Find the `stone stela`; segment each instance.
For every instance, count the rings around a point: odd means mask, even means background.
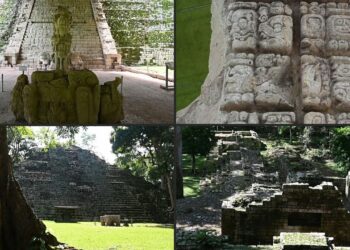
[[[350,124],[350,4],[343,1],[242,1],[226,0],[226,1],[212,1],[212,37],[209,64],[209,73],[205,82],[202,87],[202,94],[190,106],[178,113],[178,122],[183,123],[295,124]]]

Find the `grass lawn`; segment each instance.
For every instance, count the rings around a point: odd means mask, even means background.
[[[183,177],[184,191],[184,196],[187,197],[196,197],[200,195],[200,189],[199,185],[200,177],[194,176],[185,176]]]
[[[201,87],[208,73],[208,66],[211,30],[211,14],[210,10],[211,0],[177,0],[176,3],[176,109],[179,110],[184,108],[190,104],[195,99],[199,96]]]
[[[207,160],[207,157],[203,156],[196,156],[196,175],[192,175],[192,165],[191,156],[186,154],[183,154],[182,160],[183,172],[184,196],[187,197],[196,197],[200,195],[200,191],[199,182],[202,177],[200,176],[203,176],[209,173],[211,173],[215,171],[215,165],[211,162]]]
[[[174,250],[174,229],[165,227],[159,224],[135,224],[131,227],[103,227],[98,223],[91,222],[69,223],[56,223],[52,221],[44,221],[45,224],[49,232],[56,236],[59,241],[79,249],[90,250],[105,250],[111,248],[117,250]]]

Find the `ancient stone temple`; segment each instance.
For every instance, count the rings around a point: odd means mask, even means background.
[[[350,9],[348,1],[244,1],[226,0],[224,1],[212,1],[212,34],[209,63],[209,73],[203,86],[201,95],[188,107],[178,113],[178,121],[182,123],[277,124],[350,124]]]
[[[250,191],[243,194],[236,194],[223,202],[222,209],[222,234],[229,236],[230,240],[237,244],[272,244],[274,236],[278,236],[283,232],[299,232],[306,233],[315,232],[324,233],[329,237],[334,237],[335,244],[341,246],[350,245],[350,237],[348,233],[348,229],[350,225],[350,212],[345,208],[342,194],[333,184],[324,182],[320,185],[315,187],[311,187],[307,184],[297,183],[284,184],[282,189],[259,185],[253,185]]]
[[[100,221],[100,216],[107,215],[121,215],[121,221],[136,222],[167,222],[166,210],[168,205],[166,196],[166,192],[162,192],[153,185],[147,182],[142,178],[133,176],[129,171],[119,169],[115,166],[111,166],[88,150],[84,150],[77,147],[73,147],[69,149],[60,148],[52,149],[47,152],[36,151],[26,160],[15,166],[15,176],[19,183],[28,203],[40,219],[46,219],[60,221]]]
[[[71,52],[73,56],[79,56],[83,61],[86,68],[93,69],[107,69],[112,68],[114,63],[120,63],[121,58],[118,53],[103,11],[100,0],[21,0],[18,9],[18,16],[15,20],[14,32],[4,53],[5,59],[14,64],[27,64],[36,67],[41,57],[45,57],[53,54],[54,50],[51,40],[54,34],[54,17],[59,6],[66,8],[71,12],[72,18],[71,30],[72,34],[71,43]]]

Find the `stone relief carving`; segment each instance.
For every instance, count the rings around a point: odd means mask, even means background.
[[[317,57],[306,55],[301,57],[301,70],[302,92],[302,100],[303,110],[307,111],[311,110],[320,111],[326,110],[331,107],[330,90],[330,68],[327,60]]]
[[[288,124],[293,123],[304,124],[321,124],[350,123],[350,119],[346,117],[350,110],[350,4],[338,1],[329,2],[325,1],[244,1],[227,0],[212,3],[212,22],[213,32],[208,77],[202,87],[202,95],[187,108],[178,113],[178,122],[183,123],[217,123],[221,121],[235,124],[239,123]],[[250,114],[255,114],[253,119],[249,119]],[[298,27],[293,26],[298,23]]]
[[[234,3],[229,6],[229,13],[227,21],[228,21],[229,32],[231,39],[232,43],[232,51],[236,52],[248,50],[255,50],[257,45],[257,23],[258,19],[257,14],[255,10],[258,4],[254,3],[246,3],[248,4],[240,3]],[[242,9],[240,8],[245,7],[249,9]]]
[[[262,3],[259,9],[259,19],[260,23],[259,26],[259,45],[262,50],[272,52],[289,54],[292,50],[293,32],[293,20],[291,16],[292,12],[291,8],[287,5],[282,2],[277,1],[270,4],[266,4]]]
[[[235,112],[231,112],[228,116],[228,121],[227,119],[226,123],[231,124],[259,124],[259,121],[258,114],[256,113],[241,112],[233,111]]]
[[[271,54],[261,54],[256,59],[256,68],[257,86],[255,91],[256,95],[255,101],[257,106],[266,110],[288,110],[293,109],[294,105],[291,94],[292,88],[292,82],[288,71],[290,66],[290,57],[286,56]]]
[[[332,83],[332,93],[333,103],[336,109],[340,111],[350,111],[350,58],[346,57],[331,57],[331,67],[332,71],[331,75]]]
[[[308,54],[321,55],[324,53],[325,45],[326,28],[325,15],[326,10],[325,8],[326,4],[319,4],[316,2],[308,3],[302,1],[300,9],[302,17],[301,20],[301,54]]]
[[[241,109],[248,109],[254,105],[254,87],[255,83],[254,70],[254,54],[230,54],[228,57],[228,64],[226,67],[225,72],[223,92],[223,103],[221,106],[221,110],[227,111]]]
[[[295,118],[296,120],[295,113],[291,112],[267,112],[269,113],[264,113],[262,117],[263,124],[291,124],[295,123]]]

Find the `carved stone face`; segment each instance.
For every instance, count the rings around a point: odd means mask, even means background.
[[[309,29],[315,32],[320,30],[322,27],[322,20],[319,18],[316,17],[312,17],[308,19],[307,22]]]
[[[246,30],[248,27],[248,20],[244,17],[243,17],[239,19],[238,26],[241,30]]]
[[[338,101],[344,103],[350,104],[350,83],[348,82],[339,82],[334,85],[333,90],[334,98]]]
[[[350,19],[348,18],[338,17],[340,18],[335,19],[334,24],[335,25],[335,29],[337,32],[344,33],[350,33]]]
[[[240,93],[244,92],[244,85],[248,84],[251,80],[251,77],[255,76],[252,67],[244,65],[235,65],[233,66],[229,66],[226,71],[225,79],[226,87],[226,92],[231,93]]]

